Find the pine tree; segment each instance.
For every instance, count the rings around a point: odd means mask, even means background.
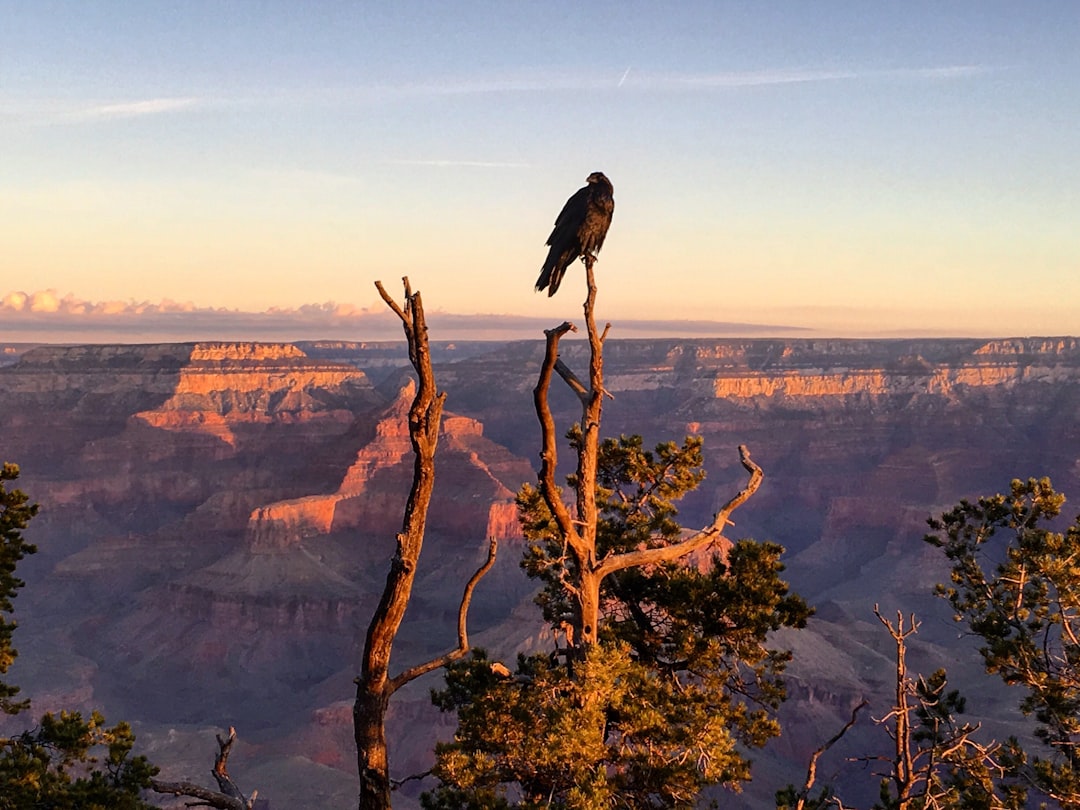
[[[782,626],[803,627],[810,612],[802,598],[791,594],[781,578],[780,546],[743,540],[699,559],[699,566],[672,563],[626,569],[604,580],[599,641],[578,661],[570,645],[559,654],[522,657],[513,676],[480,654],[450,669],[446,688],[434,695],[438,707],[458,714],[459,727],[454,741],[438,747],[436,773],[443,784],[425,800],[428,808],[521,806],[598,807],[615,803],[638,808],[694,806],[706,785],[723,785],[735,789],[751,775],[746,749],[760,746],[780,732],[773,712],[784,698],[782,675],[789,654],[766,646],[767,635]],[[602,443],[599,472],[600,555],[673,541],[679,537],[676,501],[703,480],[700,438],[688,438],[681,447],[668,442],[646,452],[640,436],[623,437]],[[573,574],[544,501],[530,485],[519,493],[519,508],[529,545],[523,565],[545,585],[537,599],[554,630],[565,629],[568,604],[565,583]]]
[[[525,485],[518,495],[519,516],[529,545],[522,565],[543,586],[538,601],[555,634],[566,638],[566,646],[551,653],[520,657],[514,672],[480,652],[448,669],[446,688],[432,695],[437,706],[459,717],[454,741],[437,746],[435,770],[441,784],[423,799],[426,808],[663,808],[696,806],[704,787],[720,784],[737,790],[751,770],[746,751],[780,733],[773,712],[784,697],[782,674],[789,654],[767,647],[767,634],[783,626],[802,627],[811,611],[781,580],[780,546],[743,541],[732,543],[722,535],[732,512],[754,494],[763,475],[743,446],[739,456],[749,482],[718,511],[711,525],[699,531],[685,531],[677,521],[677,502],[704,479],[700,437],[647,449],[638,435],[600,441],[601,406],[604,396],[602,350],[607,331],[598,331],[593,313],[596,293],[591,256],[585,256],[588,296],[584,306],[590,353],[587,386],[558,359],[558,339],[574,328],[569,322],[547,332],[546,352],[533,398],[541,428],[541,468],[536,486]],[[582,402],[582,418],[567,434],[578,465],[566,484],[573,503],[567,504],[555,479],[557,443],[547,390],[557,373]]]
[[[1059,516],[1066,497],[1056,492],[1048,478],[1012,481],[1009,493],[980,498],[974,503],[965,501],[929,523],[933,531],[925,540],[943,550],[952,565],[949,585],[938,585],[938,592],[950,603],[956,620],[964,623],[983,641],[980,649],[987,671],[1026,691],[1019,708],[1037,721],[1035,736],[1047,747],[1030,755],[1013,741],[1009,759],[1015,776],[1066,808],[1080,808],[1080,517],[1060,533],[1047,526]]]
[[[29,498],[19,489],[8,489],[5,483],[16,480],[20,473],[16,464],[6,463],[0,469],[0,675],[6,674],[17,654],[12,642],[13,633],[17,625],[10,617],[14,609],[13,600],[25,583],[15,575],[17,565],[26,555],[35,553],[37,549],[23,538],[22,532],[38,511],[38,504],[29,504]],[[14,714],[26,708],[29,702],[14,700],[20,689],[0,680],[0,711],[9,714]]]
[[[142,810],[153,807],[138,798],[158,770],[142,756],[131,757],[135,737],[126,722],[107,728],[103,716],[95,711],[86,720],[80,712],[61,711],[59,715],[46,713],[35,728],[0,740],[0,810],[20,810],[33,808]],[[22,491],[5,486],[19,477],[19,467],[6,462],[0,469],[0,674],[6,674],[18,653],[12,643],[16,622],[10,618],[14,608],[13,600],[25,583],[15,575],[17,563],[27,555],[35,553],[37,548],[25,540],[22,533],[39,510]],[[0,681],[0,710],[14,715],[29,708],[29,700],[14,700],[18,687]]]

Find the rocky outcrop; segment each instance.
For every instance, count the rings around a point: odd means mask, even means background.
[[[0,368],[0,422],[8,454],[26,460],[31,456],[46,469],[66,467],[69,479],[83,477],[71,467],[73,456],[91,465],[99,458],[132,460],[132,445],[145,446],[149,435],[158,435],[162,449],[153,454],[173,455],[175,442],[164,438],[160,431],[189,436],[180,443],[224,457],[233,455],[255,428],[307,424],[294,435],[339,435],[350,429],[356,412],[377,407],[383,402],[361,370],[347,363],[309,358],[291,344],[187,343],[107,346],[37,347],[23,353],[16,364]],[[48,435],[53,440],[43,447],[34,437]],[[255,445],[265,437],[255,436]]]
[[[4,385],[9,394],[75,393],[79,395],[106,394],[126,396],[134,389],[150,395],[170,395],[175,389],[181,368],[189,359],[196,344],[144,344],[99,346],[95,345],[66,347],[42,346],[24,353],[15,365],[4,369]]]
[[[430,526],[454,536],[464,534],[481,542],[495,531],[499,537],[516,538],[521,535],[501,516],[511,507],[516,487],[533,476],[528,464],[484,437],[482,425],[477,420],[447,412],[443,416],[436,459],[437,485],[431,508]],[[406,418],[414,390],[411,385],[401,390],[398,398],[378,424],[374,440],[360,450],[337,492],[344,497],[337,504],[334,529],[340,531],[360,530],[369,534],[393,535],[400,529],[401,513],[411,480],[412,460]]]
[[[1056,356],[1064,358],[1071,357],[1075,359],[1080,353],[1080,341],[1072,337],[1060,338],[1018,338],[989,341],[975,350],[974,355],[1023,355],[1039,357]]]
[[[933,366],[916,360],[910,363],[918,367],[915,372],[892,372],[876,369],[807,369],[722,375],[712,379],[712,394],[719,398],[745,399],[754,398],[794,397],[818,398],[866,395],[880,397],[930,394],[948,397],[958,388],[1010,386],[1033,382],[1046,384],[1080,382],[1080,368],[1073,365],[1048,362],[1030,365],[1002,360],[1002,355],[995,354],[997,360],[954,367]]]
[[[415,392],[415,384],[411,383],[399,391],[397,397],[375,425],[375,438],[358,451],[353,462],[348,469],[338,489],[342,495],[354,495],[362,492],[368,482],[378,471],[396,466],[411,452],[407,418],[410,404]]]
[[[400,523],[400,509],[390,505],[405,498],[411,474],[411,447],[407,422],[409,407],[415,394],[415,384],[407,384],[376,422],[373,439],[360,448],[335,492],[278,502],[257,508],[250,516],[247,529],[248,544],[253,551],[279,550],[300,545],[307,539],[337,531],[349,531],[362,527],[367,532],[389,531],[389,523]],[[502,479],[525,480],[531,472],[527,466],[483,438],[483,427],[477,420],[445,412],[440,429],[441,446],[437,458],[440,480],[449,479],[449,487],[457,490],[467,478],[468,500],[455,505],[447,501],[444,519],[462,523],[474,535],[505,540],[520,539],[512,491]],[[487,509],[486,520],[479,520],[477,509]]]
[[[512,501],[501,501],[490,504],[485,536],[499,541],[501,546],[513,545],[523,540],[523,536],[520,524],[518,520],[517,505]]]
[[[805,408],[812,412],[843,408],[860,399],[882,403],[928,398],[947,403],[981,392],[1038,384],[1071,385],[1080,382],[1080,348],[1074,338],[1021,338],[1004,340],[706,340],[609,340],[605,352],[605,382],[609,392],[652,408],[674,404],[689,412],[712,400],[754,411]],[[530,414],[529,394],[543,349],[538,342],[521,342],[498,347],[485,356],[464,358],[438,369],[448,389],[467,402],[482,418],[489,435],[520,453],[520,445],[508,438]],[[560,347],[563,360],[580,374],[586,367],[586,347],[581,341],[565,340]],[[504,414],[485,406],[484,399],[510,408]],[[512,369],[523,370],[511,376],[512,383],[505,382]]]
[[[278,551],[300,543],[305,539],[329,533],[333,525],[336,504],[344,496],[335,495],[318,495],[278,502],[257,508],[251,515],[248,525],[248,539],[250,550],[257,552]]]
[[[140,741],[184,721],[201,728],[228,718],[263,741],[264,793],[274,797],[273,766],[313,751],[313,766],[350,769],[348,699],[366,624],[383,585],[412,472],[406,420],[413,389],[400,385],[407,362],[402,345],[322,342],[302,345],[237,343],[32,348],[0,368],[0,458],[22,463],[21,486],[45,506],[31,536],[43,551],[28,561],[28,586],[19,603],[22,640],[13,680],[51,695],[84,695],[115,716],[141,720]],[[805,773],[805,753],[820,745],[820,728],[839,729],[851,711],[847,696],[888,690],[888,645],[871,613],[873,604],[935,614],[931,586],[943,575],[932,549],[920,542],[926,516],[965,497],[1001,490],[1012,477],[1047,474],[1066,493],[1080,493],[1080,343],[1071,337],[987,340],[607,340],[604,433],[642,433],[649,445],[691,432],[704,437],[708,478],[680,507],[684,525],[701,527],[745,480],[735,448],[747,443],[766,481],[726,534],[781,542],[792,587],[820,608],[807,630],[779,641],[795,649],[784,738],[757,758],[789,782]],[[394,662],[405,666],[452,647],[461,586],[483,558],[489,536],[501,541],[499,560],[474,597],[469,635],[508,661],[520,649],[550,651],[519,564],[521,536],[512,495],[534,475],[538,436],[531,395],[543,347],[540,342],[433,345],[437,378],[448,395],[424,555]],[[922,627],[914,657],[964,669],[947,621],[939,616]],[[428,681],[404,698],[398,732],[449,721],[430,715]],[[551,400],[562,425],[580,416],[578,401],[557,384]],[[562,359],[581,374],[586,346],[566,339]],[[408,758],[420,769],[431,740],[411,733]],[[76,683],[60,682],[64,657],[80,661]],[[361,368],[374,369],[376,389]]]
[[[890,397],[930,394],[949,397],[959,388],[1010,386],[1034,382],[1051,384],[1080,382],[1080,347],[1074,338],[1034,338],[991,341],[839,341],[835,340],[737,341],[627,341],[612,363],[612,352],[608,353],[607,387],[613,391],[657,391],[667,388],[693,391],[695,395],[735,400],[747,399],[836,398],[857,396]],[[625,349],[638,345],[643,349],[635,358]]]
[[[288,344],[265,344],[201,343],[193,345],[187,358],[180,368],[170,397],[153,410],[138,413],[134,417],[154,427],[169,430],[206,432],[233,446],[236,442],[232,427],[236,423],[254,423],[308,421],[327,421],[341,425],[349,424],[357,404],[372,406],[380,401],[363,372],[348,364],[329,361],[313,361],[295,346]]]

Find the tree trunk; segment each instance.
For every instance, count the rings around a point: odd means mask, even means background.
[[[425,316],[419,292],[413,293],[405,277],[405,306],[400,308],[377,281],[376,286],[384,301],[401,319],[407,340],[410,360],[418,378],[416,391],[408,416],[409,433],[414,455],[413,480],[404,512],[402,530],[397,536],[397,550],[392,560],[381,599],[368,627],[353,712],[358,771],[360,782],[358,810],[391,810],[391,790],[385,720],[390,698],[396,690],[417,677],[465,656],[469,648],[466,627],[467,614],[474,586],[494,565],[497,544],[491,540],[486,562],[477,570],[466,584],[459,609],[457,647],[450,652],[389,677],[389,665],[394,641],[408,605],[425,534],[427,514],[434,486],[436,449],[445,394],[437,391],[431,362]]]
[[[417,562],[422,548],[427,512],[434,484],[434,459],[445,394],[437,392],[430,360],[426,323],[419,292],[413,293],[405,278],[405,308],[398,306],[377,281],[377,287],[382,297],[401,319],[408,344],[410,360],[418,377],[416,391],[408,416],[409,432],[414,454],[414,475],[404,514],[402,529],[397,536],[397,550],[392,560],[381,599],[368,628],[354,707],[354,734],[360,783],[359,810],[389,810],[391,805],[385,718],[390,696],[397,687],[388,675],[392,647],[410,598]]]
[[[359,790],[359,809],[391,808],[391,799],[387,743],[384,720],[388,708],[389,694],[383,686],[359,684],[354,708],[354,725],[358,756]]]
[[[600,589],[602,578],[593,567],[582,571],[580,582],[578,586],[579,626],[575,628],[575,648],[580,658],[586,650],[598,641],[598,628],[600,616]]]
[[[576,523],[578,529],[569,546],[580,573],[580,580],[578,584],[576,622],[573,634],[573,649],[576,658],[583,658],[588,649],[597,643],[600,612],[600,586],[602,578],[597,572],[596,539],[598,516],[595,489],[598,471],[601,420],[604,390],[603,383],[603,342],[607,329],[601,334],[598,330],[595,318],[595,303],[597,292],[593,266],[595,258],[588,253],[584,258],[586,272],[587,294],[583,307],[590,350],[589,359],[589,389],[578,394],[582,404],[581,441],[577,454]]]
[[[640,549],[597,558],[598,510],[596,498],[603,396],[610,396],[603,385],[603,345],[611,324],[599,330],[595,318],[596,283],[593,269],[594,257],[588,254],[585,258],[587,296],[583,306],[589,347],[589,382],[587,387],[557,356],[560,337],[576,329],[569,321],[546,333],[546,350],[534,396],[534,404],[542,434],[541,467],[538,478],[538,488],[556,523],[576,568],[575,580],[566,584],[576,608],[571,618],[572,628],[568,635],[572,658],[580,660],[598,640],[601,584],[606,576],[623,569],[675,561],[720,539],[732,512],[755,494],[763,479],[762,469],[751,460],[746,446],[739,446],[740,462],[750,476],[747,484],[716,513],[712,524],[685,539],[667,546]],[[557,373],[577,396],[582,407],[575,487],[575,515],[567,508],[556,480],[558,435],[548,398],[552,376]]]

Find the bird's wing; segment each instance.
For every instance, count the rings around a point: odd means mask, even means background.
[[[546,243],[548,245],[565,244],[565,240],[569,238],[575,238],[578,230],[584,221],[588,207],[589,187],[583,187],[570,197],[557,217],[554,227]]]

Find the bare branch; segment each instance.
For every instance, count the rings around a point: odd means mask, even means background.
[[[554,369],[564,381],[578,397],[582,404],[586,404],[588,400],[588,391],[585,386],[569,367],[564,364],[561,358],[556,358]]]
[[[243,796],[229,775],[227,769],[228,759],[233,745],[236,739],[236,729],[230,725],[228,737],[224,739],[219,735],[215,734],[219,747],[219,752],[215,759],[213,774],[221,792],[226,795],[237,799],[244,800]]]
[[[381,297],[387,304],[398,316],[404,323],[408,323],[409,320],[405,313],[397,303],[386,291],[380,281],[376,281],[375,285]],[[408,297],[408,283],[407,276],[405,280],[406,288],[406,300]]]
[[[879,605],[875,603],[873,610],[874,614],[887,629],[897,643],[918,632],[919,623],[912,613],[909,618],[909,627],[905,631],[903,614],[898,610],[897,613],[897,622],[895,626],[888,620],[883,617],[879,610]]]
[[[431,775],[434,772],[430,769],[421,773],[410,775],[399,780],[391,780],[392,789],[396,790],[405,784],[410,781],[421,781]]]
[[[849,729],[856,723],[858,712],[869,704],[865,697],[853,708],[850,720],[831,738],[812,753],[808,766],[807,777],[802,788],[798,794],[795,810],[803,810],[806,800],[816,781],[817,764],[820,757],[844,736]]]
[[[394,641],[410,599],[418,559],[423,545],[428,510],[434,486],[435,466],[434,461],[445,394],[437,391],[432,366],[423,306],[419,292],[413,292],[406,276],[403,280],[405,304],[400,307],[377,281],[376,286],[382,298],[401,320],[408,346],[410,360],[418,379],[416,391],[408,413],[409,434],[414,456],[413,478],[404,513],[401,532],[397,536],[397,551],[391,563],[381,599],[368,627],[353,711],[360,789],[359,806],[365,810],[388,810],[391,805],[385,720],[389,699],[395,687],[387,674]]]
[[[186,796],[200,800],[197,805],[212,807],[221,810],[249,810],[248,805],[238,800],[190,782],[169,782],[153,779],[151,783],[151,789],[158,793],[177,796]]]
[[[437,391],[431,366],[423,308],[418,292],[412,294],[407,277],[403,281],[407,297],[405,307],[399,307],[385,292],[380,283],[376,282],[377,288],[401,319],[409,346],[409,354],[419,381],[409,412],[409,433],[414,452],[414,474],[404,513],[402,530],[398,535],[398,550],[392,564],[382,598],[368,630],[361,678],[370,677],[372,684],[385,680],[393,640],[407,606],[426,527],[426,518],[434,483],[434,459],[445,394]]]
[[[151,788],[158,793],[195,798],[199,800],[198,805],[212,807],[221,810],[251,810],[258,791],[253,791],[251,798],[246,798],[233,781],[227,770],[227,764],[232,746],[236,739],[236,729],[230,726],[227,738],[216,735],[219,750],[215,758],[212,774],[220,787],[218,792],[187,781],[169,782],[158,780],[151,780]]]
[[[558,455],[556,426],[548,400],[552,375],[558,361],[558,344],[561,337],[570,331],[577,331],[572,323],[566,322],[551,330],[545,330],[546,340],[545,356],[534,392],[534,405],[541,428],[541,469],[538,476],[539,491],[557,523],[560,533],[572,545],[581,543],[570,512],[561,498],[560,491],[555,479]]]
[[[750,475],[746,486],[735,495],[717,512],[711,525],[683,541],[672,545],[654,548],[640,549],[611,556],[604,559],[598,569],[601,576],[631,567],[655,564],[677,560],[721,538],[724,527],[730,523],[730,515],[754,494],[760,486],[764,477],[761,468],[751,458],[748,448],[744,445],[739,445],[740,462]]]
[[[472,576],[466,584],[459,608],[458,619],[458,646],[452,651],[422,664],[409,668],[390,680],[389,689],[392,694],[406,684],[429,672],[461,659],[467,654],[470,648],[467,632],[467,617],[473,592],[476,586],[494,565],[497,552],[497,538],[491,537],[486,560]]]

